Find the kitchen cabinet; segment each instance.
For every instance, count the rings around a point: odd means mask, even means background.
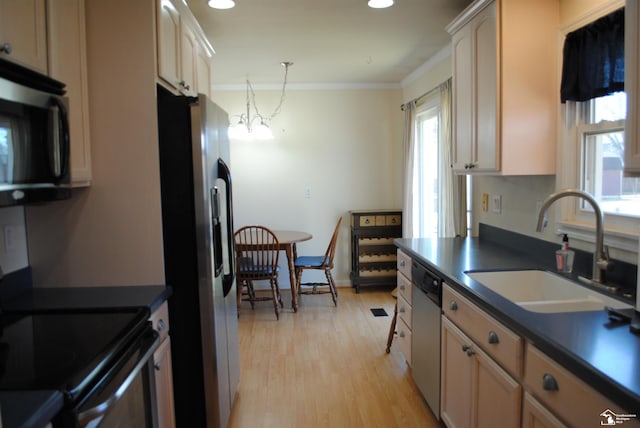
[[[154,353],[153,357],[155,386],[155,391],[157,414],[157,427],[162,428],[171,428],[175,427],[172,369],[170,338],[169,333],[168,303],[165,301],[160,308],[152,314],[150,320],[154,328],[160,334],[160,344]]]
[[[90,185],[92,177],[91,161],[88,89],[86,47],[85,0],[47,0],[47,26],[49,73],[51,77],[66,83],[66,95],[69,100],[71,181],[74,187],[86,186]]]
[[[625,156],[624,173],[630,176],[640,176],[640,130],[638,129],[640,120],[640,54],[637,49],[640,44],[640,6],[637,1],[631,1],[627,0],[625,8],[625,89],[627,96],[627,117],[625,127]]]
[[[398,321],[396,325],[398,346],[409,366],[412,364],[412,309],[413,295],[411,277],[411,258],[401,250],[397,249],[397,287],[398,291],[397,296]]]
[[[524,397],[522,423],[522,428],[564,428],[567,427],[541,404],[527,392],[525,392]]]
[[[47,66],[46,13],[45,0],[0,0],[0,57],[38,71],[47,75]]]
[[[556,417],[568,426],[581,427],[602,425],[607,424],[606,413],[610,413],[615,420],[615,415],[626,415],[636,413],[638,409],[622,409],[558,364],[533,345],[529,343],[526,350],[526,361],[524,381],[525,387],[537,400],[550,410],[551,415]],[[635,416],[624,421],[624,426],[640,426],[640,420]]]
[[[179,1],[157,0],[157,35],[158,77],[171,88],[183,94],[193,96],[200,92],[211,96],[211,59],[213,51],[202,30],[189,9]]]
[[[559,101],[557,91],[557,53],[549,46],[557,46],[557,32],[559,16],[558,0],[544,0],[532,2],[509,0],[476,0],[446,27],[452,36],[453,90],[452,162],[454,171],[467,174],[479,173],[509,175],[555,175],[556,108]]]
[[[441,393],[441,418],[448,427],[490,427],[495,426],[520,427],[521,417],[522,387],[518,380],[521,376],[523,364],[522,338],[512,332],[461,295],[445,284],[443,290]]]
[[[364,211],[350,211],[351,219],[351,276],[352,286],[356,289],[356,293],[359,293],[361,286],[385,286],[392,287],[396,285],[396,270],[397,266],[396,249],[393,240],[402,236],[402,212],[398,210],[366,210]]]

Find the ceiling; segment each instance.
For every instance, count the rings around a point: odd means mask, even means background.
[[[372,9],[367,6],[367,0],[236,0],[236,7],[228,10],[217,10],[209,8],[206,0],[186,0],[189,6],[216,51],[213,61],[213,86],[243,85],[247,78],[255,85],[281,84],[285,72],[280,62],[289,61],[295,64],[289,68],[288,82],[296,84],[361,85],[398,85],[450,42],[450,36],[443,28],[469,4],[471,0],[396,0],[396,4],[386,9]]]

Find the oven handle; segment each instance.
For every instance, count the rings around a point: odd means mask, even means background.
[[[152,330],[150,335],[152,339],[142,346],[142,350],[138,354],[137,359],[133,367],[121,383],[110,388],[112,391],[106,399],[100,403],[86,410],[78,411],[76,417],[77,422],[80,427],[92,426],[96,426],[108,411],[125,393],[133,381],[140,373],[150,360],[153,354],[159,345],[160,339],[158,332]],[[128,360],[132,358],[129,353],[114,366],[119,367],[123,360]]]

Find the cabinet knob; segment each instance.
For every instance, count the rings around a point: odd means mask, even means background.
[[[157,324],[157,331],[160,332],[164,330],[166,326],[164,321],[162,320],[164,319],[160,319]]]
[[[161,371],[161,364],[159,362],[155,362],[154,365],[155,370],[159,371],[160,369]]]
[[[451,301],[450,305],[450,309],[453,311],[457,311],[458,310],[458,306],[456,301]]]
[[[543,389],[546,391],[555,391],[559,390],[559,386],[556,380],[553,375],[546,373],[543,376]]]
[[[398,312],[402,313],[406,313],[404,312],[406,311],[404,307],[400,307],[398,310]]]
[[[467,169],[472,169],[476,167],[476,165],[472,163],[466,163],[465,165],[464,163],[464,168]]]
[[[184,90],[188,90],[190,89],[190,85],[185,81],[183,80],[179,82],[179,84]]]
[[[401,285],[399,286],[400,290],[405,290],[405,285]]]
[[[399,337],[404,338],[405,336],[405,335],[404,331],[400,331],[399,333]]]
[[[9,54],[12,52],[12,47],[10,43],[3,43],[0,47],[0,53],[4,53]]]
[[[475,354],[475,351],[469,345],[463,344],[462,347],[462,351],[466,353],[469,356],[471,356]]]
[[[488,343],[491,344],[498,344],[499,342],[499,338],[496,332],[494,331],[490,331],[488,337]]]
[[[400,260],[400,265],[401,267],[405,267],[405,262],[403,259],[401,262]]]

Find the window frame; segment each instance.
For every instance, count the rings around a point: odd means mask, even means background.
[[[559,113],[560,117],[558,139],[556,185],[557,189],[572,188],[581,188],[583,168],[583,131],[590,131],[598,128],[598,126],[583,124],[581,120],[584,114],[584,103],[579,103],[568,101],[564,104],[559,104]],[[580,198],[563,198],[557,202],[560,208],[556,212],[556,228],[558,234],[568,233],[574,238],[582,241],[595,243],[595,219],[591,209],[582,209]],[[605,242],[612,248],[638,253],[640,218],[627,217],[606,213],[604,223],[605,231]],[[611,0],[589,11],[560,30],[558,54],[560,67],[562,66],[562,46],[565,36],[569,33],[626,5],[623,0]]]

